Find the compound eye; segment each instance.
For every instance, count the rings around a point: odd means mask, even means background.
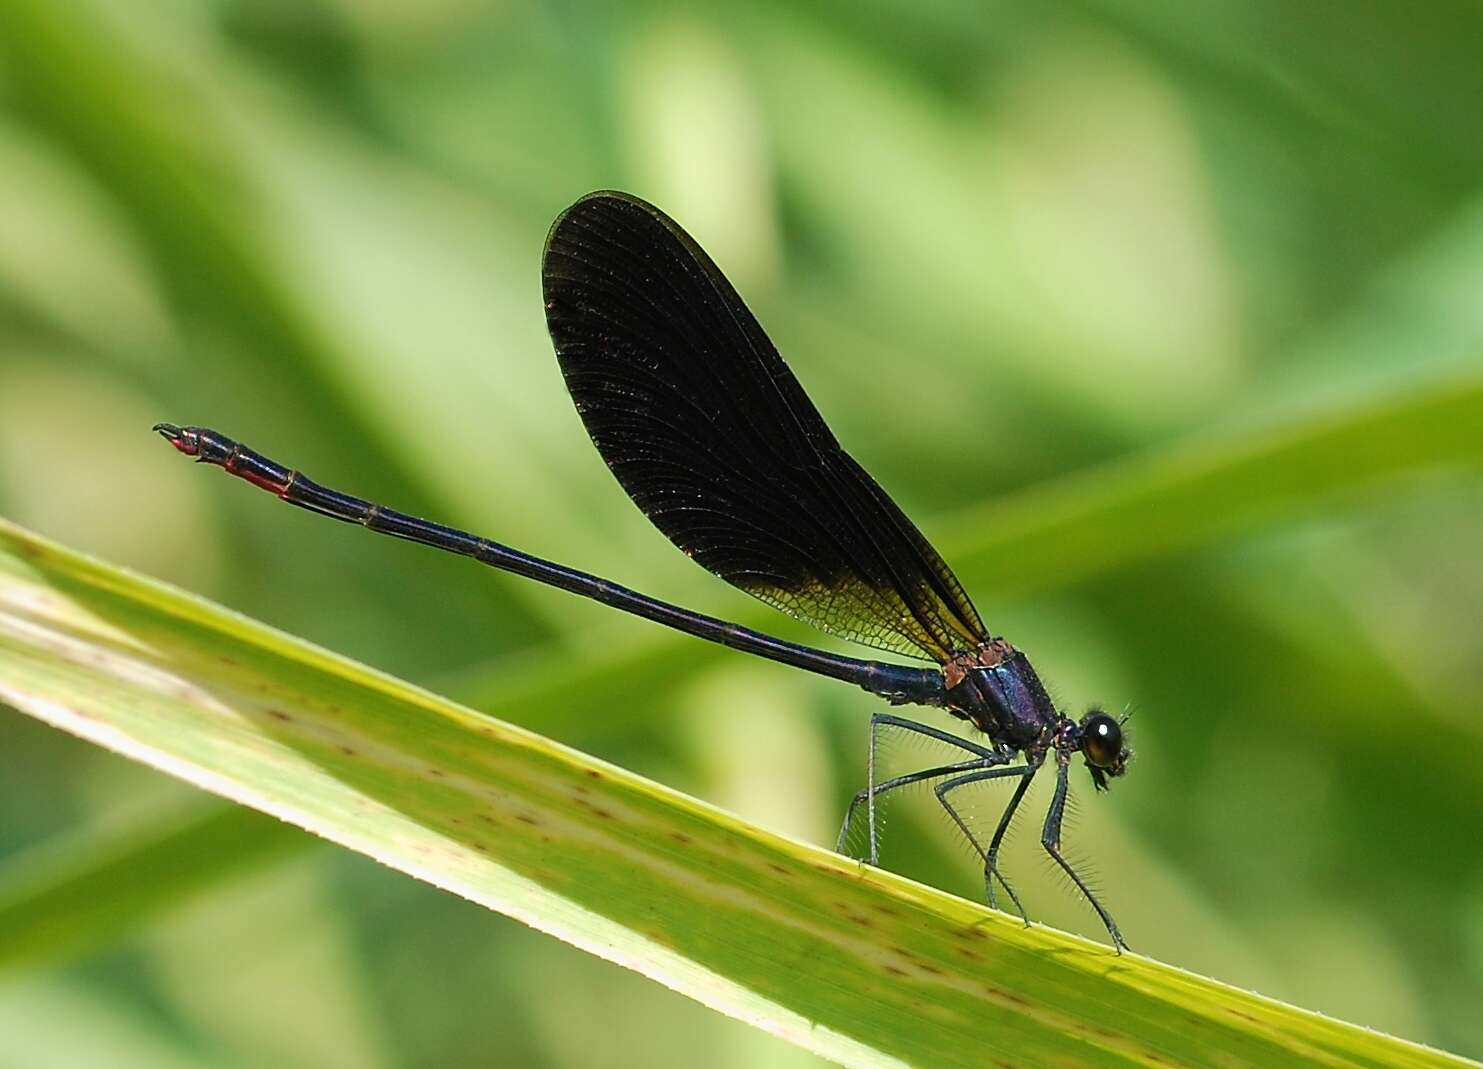
[[[1118,722],[1106,714],[1097,713],[1087,717],[1082,726],[1082,749],[1087,759],[1092,765],[1102,768],[1112,768],[1117,764],[1122,752],[1123,742],[1122,731]]]

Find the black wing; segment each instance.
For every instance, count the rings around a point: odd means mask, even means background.
[[[987,637],[980,617],[949,567],[875,481],[843,450],[736,291],[693,239],[658,209],[625,193],[601,192],[581,199],[558,218],[547,239],[542,271],[548,323],[565,381],[594,444],[634,502],[675,545],[710,571],[749,593],[821,629],[875,648],[943,662]]]

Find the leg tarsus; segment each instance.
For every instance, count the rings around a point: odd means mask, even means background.
[[[1013,795],[1003,813],[985,856],[985,876],[990,906],[997,909],[993,894],[992,881],[989,877],[990,872],[996,874],[1009,894],[1026,926],[1030,924],[1027,914],[1011,886],[998,870],[998,855],[1004,837],[1015,813],[1029,787],[1033,774],[1028,772],[1017,786]]]
[[[1027,765],[1008,768],[994,768],[971,771],[938,784],[934,791],[940,803],[969,841],[984,863],[985,895],[990,908],[998,908],[993,882],[996,878],[1006,891],[1023,921],[1029,926],[1028,916],[1015,890],[997,868],[997,847],[1014,809],[1023,797],[1028,784],[1039,766]],[[946,796],[953,791],[969,784],[1017,774],[1021,779],[997,830],[991,847],[987,852]]]
[[[1107,930],[1119,955],[1129,949],[1112,917],[1061,853],[1061,830],[1068,787],[1068,759],[1063,755],[1058,755],[1056,788],[1045,822],[1041,839],[1043,847],[1051,857],[1070,878],[1099,916]]]

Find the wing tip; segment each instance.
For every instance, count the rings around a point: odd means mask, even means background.
[[[594,206],[620,205],[637,209],[654,218],[673,225],[666,215],[653,204],[634,194],[616,189],[599,189],[583,195],[559,213],[549,228],[544,248],[548,254],[556,234],[570,219],[591,210]]]

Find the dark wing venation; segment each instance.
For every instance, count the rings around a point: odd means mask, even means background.
[[[987,637],[981,619],[946,563],[882,489],[842,448],[733,287],[695,242],[659,210],[627,194],[599,193],[577,202],[556,221],[547,240],[543,271],[548,324],[566,382],[594,444],[631,498],[675,545],[709,570],[754,596],[831,633],[884,650],[942,661]]]

